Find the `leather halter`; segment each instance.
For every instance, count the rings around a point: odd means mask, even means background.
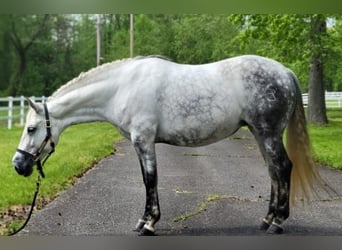
[[[51,122],[50,124],[48,109],[46,104],[44,101],[43,105],[44,107],[45,119],[46,135],[44,140],[43,141],[35,154],[32,154],[18,148],[17,147],[16,151],[29,157],[37,164],[37,169],[42,177],[43,177],[44,179],[45,175],[42,168],[44,164],[51,155],[55,150],[55,144],[52,140],[51,127]],[[40,157],[45,147],[50,140],[50,145],[52,148],[43,161],[41,163]]]

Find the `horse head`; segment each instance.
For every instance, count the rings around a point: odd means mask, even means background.
[[[46,104],[37,103],[27,98],[30,108],[26,118],[26,122],[19,145],[13,157],[12,162],[14,167],[18,174],[22,175],[26,177],[31,175],[33,171],[33,167],[36,163],[42,176],[44,176],[41,167],[41,160],[49,156],[54,150],[54,148],[58,140],[58,130],[53,128],[54,121],[49,119],[51,119]]]

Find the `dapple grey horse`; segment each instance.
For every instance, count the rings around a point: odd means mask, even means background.
[[[155,226],[161,215],[158,198],[157,183],[157,171],[155,143],[164,143],[181,146],[198,146],[210,144],[232,135],[242,126],[247,126],[255,137],[269,170],[271,181],[271,192],[268,212],[261,224],[261,229],[271,233],[279,233],[283,231],[281,224],[289,217],[290,198],[309,196],[314,183],[319,177],[311,158],[309,142],[300,90],[297,79],[293,72],[274,60],[258,56],[246,55],[202,65],[191,65],[179,64],[158,56],[140,57],[116,61],[102,65],[82,74],[60,88],[43,104],[28,100],[31,108],[28,112],[24,131],[16,153],[13,157],[13,165],[19,174],[27,176],[32,173],[33,166],[54,150],[60,135],[68,126],[85,122],[106,121],[115,125],[125,137],[129,139],[133,144],[139,159],[146,191],[146,202],[144,215],[138,220],[135,229],[143,234],[154,234]],[[287,126],[287,151],[283,142],[283,132]]]

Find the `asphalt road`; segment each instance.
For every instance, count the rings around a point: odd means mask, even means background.
[[[232,137],[209,146],[194,148],[177,147],[161,144],[157,144],[157,154],[159,181],[159,194],[162,217],[156,226],[156,235],[169,235],[267,235],[258,229],[260,222],[267,212],[270,186],[270,181],[267,170],[254,140],[247,131],[240,131]],[[132,229],[144,211],[145,193],[138,161],[133,148],[127,140],[117,144],[117,153],[103,160],[87,173],[71,188],[63,193],[43,209],[35,213],[28,225],[19,235],[123,235],[138,236]],[[342,235],[342,197],[325,197],[308,205],[300,205],[292,209],[290,217],[284,225],[285,229],[285,235]],[[342,172],[320,167],[321,175],[342,195]]]

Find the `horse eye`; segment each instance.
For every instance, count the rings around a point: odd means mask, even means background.
[[[36,128],[34,127],[29,127],[28,126],[27,131],[29,134],[33,134],[35,132]]]

